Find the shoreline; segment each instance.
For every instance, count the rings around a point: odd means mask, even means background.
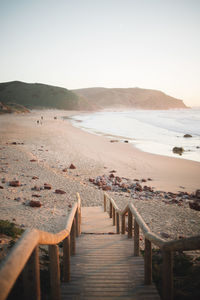
[[[86,116],[76,115],[70,118],[73,125],[87,132],[99,135],[105,136],[111,139],[116,139],[122,142],[126,140],[136,148],[144,152],[164,156],[189,160],[193,161],[200,162],[199,140],[200,134],[198,123],[191,118],[195,119],[196,114],[200,111],[192,110],[188,117],[191,122],[191,126],[183,126],[182,123],[183,119],[188,116],[180,114],[181,115],[176,116],[172,113],[171,119],[168,110],[167,112],[162,110],[149,112],[149,116],[145,119],[144,110],[130,110],[128,111],[120,111],[119,113],[114,111],[105,111],[105,114],[101,112],[89,113]],[[180,155],[173,153],[173,147],[180,147],[185,150]],[[192,134],[190,139],[184,137],[186,133]],[[174,125],[174,128],[171,127],[171,121]]]
[[[75,127],[68,121],[61,119],[65,115],[71,116],[78,112],[67,111],[47,110],[43,111],[34,111],[26,115],[14,115],[0,116],[0,183],[1,188],[0,218],[12,220],[24,228],[33,227],[44,230],[54,232],[60,231],[65,225],[67,215],[71,206],[76,199],[76,192],[80,193],[83,206],[103,205],[103,191],[89,182],[89,178],[95,178],[104,174],[109,175],[111,170],[116,170],[117,176],[133,179],[151,178],[153,180],[147,183],[156,190],[171,192],[194,192],[199,186],[200,163],[196,162],[146,153],[141,151],[126,143],[112,143],[105,137],[92,134]],[[129,201],[133,201],[143,218],[156,234],[167,230],[171,238],[181,235],[199,234],[200,225],[199,212],[189,208],[187,204],[182,207],[175,204],[170,205],[156,199],[147,200],[133,199],[126,193],[109,192],[121,208]],[[32,208],[26,204],[31,200],[38,200],[42,204],[41,208]],[[18,180],[23,184],[19,187],[9,187],[10,180]],[[54,193],[57,188],[67,192],[62,195]],[[50,184],[52,188],[48,190],[44,189],[44,183]],[[31,190],[35,185],[43,188],[39,191]],[[76,169],[68,169],[71,163],[75,165]],[[34,193],[41,197],[33,198]],[[6,183],[1,183],[4,177]],[[37,124],[38,119],[42,124]],[[39,179],[33,179],[34,175]],[[62,171],[67,168],[67,172]]]

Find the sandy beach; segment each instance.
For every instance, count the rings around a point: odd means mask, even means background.
[[[105,175],[109,177],[110,171],[115,170],[115,175],[131,180],[136,179],[140,180],[149,178],[152,180],[145,183],[156,191],[171,192],[178,193],[179,191],[191,193],[199,189],[200,163],[183,159],[166,157],[143,152],[126,143],[112,143],[106,137],[94,135],[72,126],[69,120],[63,120],[62,116],[71,116],[77,112],[49,110],[45,111],[33,111],[29,114],[19,115],[0,115],[0,122],[0,209],[0,219],[7,219],[14,222],[24,228],[33,227],[52,232],[60,231],[65,224],[67,215],[73,203],[76,199],[76,192],[80,193],[83,206],[103,205],[103,191],[97,186],[89,182],[89,178]],[[117,202],[121,208],[129,201],[133,201],[141,214],[153,231],[162,235],[165,233],[166,238],[177,238],[184,236],[200,234],[200,212],[189,208],[188,199],[179,204],[171,204],[152,198],[148,200],[142,198],[132,197],[127,193],[109,191],[109,193]],[[42,207],[36,208],[28,206],[30,200],[40,201]],[[21,182],[19,187],[10,187],[9,182],[15,180]],[[51,185],[51,189],[44,189],[44,183]],[[63,190],[65,194],[54,193],[58,189]],[[68,169],[71,164],[75,165],[76,169]]]

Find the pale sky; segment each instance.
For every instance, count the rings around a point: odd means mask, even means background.
[[[100,86],[105,87],[135,87],[156,89],[183,100],[189,106],[200,106],[200,0],[56,0],[0,0],[0,82],[18,80],[28,82],[37,82],[64,87],[70,89]]]

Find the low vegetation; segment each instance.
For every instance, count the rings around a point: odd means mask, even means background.
[[[13,223],[7,220],[0,220],[0,234],[4,234],[10,237],[15,238],[16,238],[24,232],[24,230],[18,227]]]
[[[179,300],[196,300],[200,299],[200,288],[199,290],[200,282],[200,257],[188,255],[183,252],[174,252],[173,263],[174,287],[174,299]],[[153,279],[161,296],[162,284],[162,255],[160,250],[155,250],[154,248],[152,255],[152,264],[153,272],[152,270]],[[143,256],[145,251],[142,251]]]

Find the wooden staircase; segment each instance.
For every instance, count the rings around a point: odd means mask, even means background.
[[[109,299],[139,299],[148,300],[160,299],[157,291],[154,285],[144,285],[144,261],[142,257],[133,257],[133,240],[124,235],[116,234],[112,221],[102,207],[89,207],[87,208],[82,208],[82,224],[81,228],[82,234],[78,237],[76,245],[76,255],[71,257],[71,278],[69,283],[61,283],[61,299],[80,300]]]

